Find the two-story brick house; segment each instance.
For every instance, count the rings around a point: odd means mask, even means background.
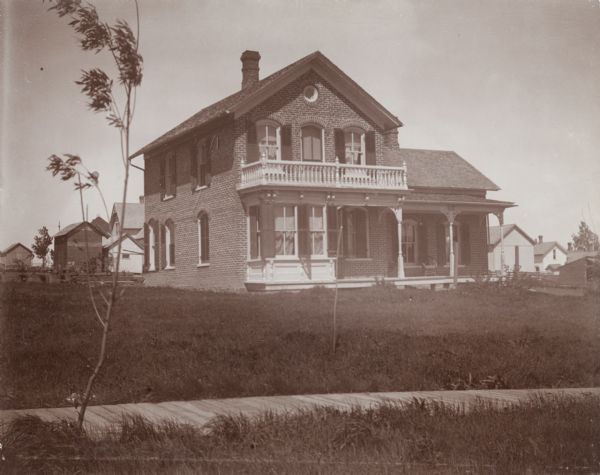
[[[242,90],[204,109],[135,153],[131,158],[143,155],[145,168],[145,281],[150,285],[265,290],[339,284],[347,286],[372,285],[375,280],[386,278],[398,285],[449,282],[455,277],[487,271],[488,214],[493,213],[501,218],[504,209],[514,204],[487,199],[486,193],[499,188],[454,152],[400,149],[397,129],[404,124],[318,51],[259,81],[259,53],[246,50],[242,55]]]

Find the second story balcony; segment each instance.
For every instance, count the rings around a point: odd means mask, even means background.
[[[296,187],[337,189],[342,188],[346,189],[407,190],[407,174],[406,165],[399,167],[371,166],[367,165],[355,165],[336,163],[311,162],[275,160],[263,160],[242,165],[241,174],[241,179],[238,189],[248,189],[264,185],[270,186]]]

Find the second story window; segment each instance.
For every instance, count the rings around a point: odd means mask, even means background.
[[[323,161],[323,153],[322,146],[323,132],[321,128],[310,125],[302,127],[302,161]]]
[[[345,153],[345,163],[358,165],[365,164],[364,152],[365,148],[365,135],[363,131],[357,128],[346,129],[344,133]]]
[[[257,125],[257,140],[260,159],[277,160],[281,159],[280,149],[281,151],[280,142],[280,128],[275,123],[269,122],[259,122]]]
[[[172,154],[161,159],[160,164],[160,187],[162,199],[168,199],[174,197],[176,193],[177,184],[176,155]]]
[[[210,185],[211,175],[211,164],[209,150],[210,137],[201,140],[192,148],[191,157],[191,172],[192,188],[196,189]]]

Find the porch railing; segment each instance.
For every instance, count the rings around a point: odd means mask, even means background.
[[[290,161],[259,160],[260,161],[242,165],[240,189],[250,188],[261,185],[306,186],[313,187],[383,189],[403,190],[407,189],[407,172],[405,163],[402,167],[393,167],[354,165],[335,163],[321,163]]]

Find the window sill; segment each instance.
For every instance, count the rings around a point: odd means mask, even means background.
[[[161,270],[175,270],[175,267],[173,266],[166,266],[166,267]]]
[[[197,186],[191,191],[196,192],[209,188],[208,187],[210,186],[206,185],[200,185],[202,186]]]
[[[162,199],[163,203],[165,201],[168,201],[175,198],[175,195],[166,195],[168,196],[164,196]]]
[[[360,257],[362,258],[354,257],[349,257],[345,258],[345,261],[355,261],[359,262],[364,261],[372,261],[373,259],[369,257]],[[342,259],[344,259],[342,255]]]
[[[198,268],[209,267],[210,265],[210,263],[198,263],[196,267]]]

